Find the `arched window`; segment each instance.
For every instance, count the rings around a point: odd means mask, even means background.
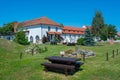
[[[33,38],[34,37],[30,36],[30,43],[33,43]]]
[[[37,34],[36,39],[36,43],[40,42],[39,41],[39,36]]]

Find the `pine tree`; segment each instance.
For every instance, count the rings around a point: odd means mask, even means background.
[[[104,20],[101,13],[102,12],[96,11],[95,16],[93,17],[91,30],[93,34],[94,34],[96,38],[101,36],[102,32],[104,29]]]
[[[85,46],[93,46],[95,43],[93,39],[93,36],[89,28],[88,27],[85,31],[85,37],[83,43]]]

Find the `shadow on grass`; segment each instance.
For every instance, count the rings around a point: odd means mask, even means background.
[[[65,74],[65,71],[63,69],[59,69],[55,68],[57,69],[53,68],[49,68],[48,71],[57,73],[61,74]],[[80,69],[73,71],[68,70],[68,75],[72,75],[71,76],[75,74],[76,72],[84,70],[81,68]],[[45,70],[44,69],[44,71],[45,71]],[[46,70],[46,72],[47,72],[47,71]]]

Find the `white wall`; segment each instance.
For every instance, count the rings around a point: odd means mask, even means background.
[[[58,27],[58,31],[56,32],[62,32],[62,28],[60,27]]]
[[[34,37],[33,38],[33,43],[36,43],[36,38],[35,40],[36,36],[39,36],[39,39],[43,39],[41,37],[41,26],[39,25],[37,26],[33,26],[28,29],[29,32],[28,39],[30,42],[30,36]]]
[[[45,36],[43,35],[47,36],[46,32],[48,31],[48,26],[46,25],[42,25],[41,30],[41,37]]]
[[[4,39],[12,41],[14,40],[14,35],[7,35],[5,36],[1,36],[2,39]]]
[[[35,40],[36,36],[39,36],[39,39],[41,39],[41,25],[34,25],[36,26],[31,26],[19,28],[18,32],[19,31],[21,30],[25,31],[29,31],[29,33],[26,33],[27,38],[28,36],[28,41],[30,41],[30,36],[34,37],[33,38],[33,43],[36,43],[36,38]]]
[[[19,30],[17,31],[23,30],[24,31],[28,31],[28,33],[26,33],[27,38],[28,36],[28,41],[30,41],[30,36],[34,37],[33,38],[33,43],[36,43],[36,36],[39,36],[39,39],[43,40],[42,39],[42,38],[44,35],[47,36],[48,27],[50,27],[50,31],[52,32],[56,32],[56,29],[57,26],[41,25],[34,25],[36,26],[31,26],[19,28]],[[62,28],[60,27],[58,27],[58,31],[57,32],[62,32]],[[54,36],[53,35],[53,37],[54,37]]]
[[[50,27],[50,31],[52,32],[56,32],[56,27],[58,28],[57,31],[57,32],[61,32],[62,34],[62,28],[60,27],[54,26],[46,25],[42,25],[41,32],[43,38],[44,35],[47,36],[47,33],[46,32],[48,31],[48,27]],[[55,39],[54,38],[54,35],[53,35],[51,40]]]
[[[77,39],[80,38],[84,37],[82,36],[84,35],[75,34],[62,34],[63,39],[64,37],[64,42],[73,42],[77,43]],[[71,37],[69,36],[71,35]]]

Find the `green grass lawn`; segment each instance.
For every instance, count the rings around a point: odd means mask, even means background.
[[[44,67],[40,65],[43,62],[47,60],[43,59],[47,56],[50,56],[59,55],[60,50],[61,51],[65,51],[69,49],[73,49],[74,51],[75,47],[73,46],[68,46],[70,47],[63,45],[45,45],[48,49],[48,51],[40,54],[36,54],[33,56],[30,54],[24,54],[21,60],[20,60],[19,56],[21,51],[28,46],[22,46],[18,44],[11,42],[3,40],[0,40],[0,80],[120,80],[120,54],[114,58],[114,59],[110,56],[112,56],[112,50],[115,49],[113,50],[119,49],[119,53],[120,51],[120,43],[118,43],[113,45],[107,44],[109,43],[104,44],[100,44],[99,46],[88,47],[84,46],[79,46],[78,45],[79,49],[83,49],[90,50],[94,51],[96,55],[95,57],[87,58],[82,67],[80,67],[84,70],[76,72],[74,75],[70,75],[66,76],[63,74],[51,72],[45,72],[43,71]],[[110,55],[108,56],[110,57],[109,61],[105,61],[105,56],[106,52],[109,52]]]

